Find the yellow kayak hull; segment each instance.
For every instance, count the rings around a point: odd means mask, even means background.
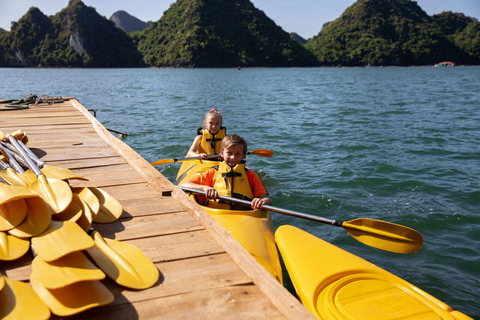
[[[261,209],[244,211],[219,209],[215,208],[203,207],[206,211],[230,233],[261,265],[281,283],[283,284],[282,271],[279,257],[275,242],[273,231],[273,226],[270,211]]]
[[[261,209],[255,210],[231,210],[218,208],[202,207],[229,232],[258,262],[283,285],[282,272],[279,255],[276,247],[273,230],[273,225],[270,211]],[[177,176],[177,184],[180,185],[184,182],[218,164],[218,161],[202,160],[193,160],[183,162]]]
[[[275,234],[275,240],[293,284],[302,303],[319,319],[472,319],[454,309],[406,281],[363,259],[295,227],[286,225],[278,228]]]

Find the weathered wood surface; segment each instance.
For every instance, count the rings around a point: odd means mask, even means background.
[[[30,141],[28,146],[47,164],[69,168],[90,181],[71,180],[71,186],[99,186],[120,201],[124,210],[119,220],[113,223],[93,225],[105,237],[136,244],[156,265],[160,273],[160,279],[154,287],[144,290],[131,290],[121,287],[109,279],[102,281],[115,294],[115,301],[108,306],[92,309],[73,317],[80,319],[240,319],[313,319],[312,315],[284,288],[245,251],[218,223],[181,191],[177,189],[143,158],[111,134],[75,99],[51,105],[43,104],[23,110],[0,112],[0,130],[7,133],[20,129],[27,132]],[[28,281],[31,271],[32,255],[28,254],[17,261],[0,263],[0,271],[14,280]]]

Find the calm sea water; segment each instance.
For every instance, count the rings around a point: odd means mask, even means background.
[[[407,280],[453,307],[475,318],[479,318],[480,278],[480,67],[422,68],[258,69],[183,70],[169,69],[0,69],[0,98],[22,98],[29,93],[77,97],[85,107],[95,109],[99,120],[108,128],[129,134],[124,141],[149,161],[179,157],[184,157],[207,110],[214,107],[222,111],[227,133],[238,133],[247,139],[250,149],[269,148],[276,154],[270,158],[249,156],[247,163],[260,174],[274,201],[275,206],[344,221],[365,217],[397,223],[414,228],[424,236],[424,245],[420,252],[408,255],[389,253],[363,245],[352,238],[341,228],[274,213],[274,225],[293,224],[357,255]],[[173,164],[156,167],[173,182],[179,165]]]

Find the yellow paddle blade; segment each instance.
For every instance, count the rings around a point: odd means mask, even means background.
[[[5,284],[5,280],[3,275],[0,272],[0,291],[4,288]],[[0,297],[0,301],[2,301],[1,299]]]
[[[14,186],[18,186],[28,188],[29,184],[27,178],[25,178],[23,174],[17,173],[11,168],[9,168],[5,170],[0,172],[0,175],[3,180],[10,184]]]
[[[50,309],[53,314],[62,317],[73,315],[95,307],[106,305],[114,301],[114,296],[100,281],[85,281],[72,284],[68,286],[56,289],[46,289],[39,280],[36,274],[32,273],[30,277],[30,283],[33,289],[42,299]]]
[[[52,217],[53,220],[58,221],[69,221],[76,222],[82,216],[83,212],[82,204],[77,194],[72,194],[72,200],[68,207],[60,213],[56,214]]]
[[[93,240],[75,223],[70,221],[52,221],[48,229],[39,235],[34,237],[31,239],[34,250],[43,260],[48,262],[53,261],[73,252],[84,250],[93,246],[94,244]]]
[[[1,204],[14,200],[38,196],[39,195],[35,193],[26,188],[22,187],[13,186],[2,183],[0,183],[0,204]]]
[[[32,263],[32,272],[35,273],[40,283],[47,289],[57,289],[82,281],[88,281],[101,280],[105,278],[105,274],[99,269],[81,252],[74,252],[54,261],[48,262],[42,260],[39,256],[35,257]]]
[[[49,206],[44,202],[45,201],[38,196],[37,197],[29,198],[24,199],[27,207],[27,212],[26,217],[22,223],[16,227],[8,231],[8,233],[15,236],[19,238],[30,238],[35,236],[45,231],[49,226],[52,219],[52,215]]]
[[[18,199],[16,200],[10,201],[0,205],[0,231],[6,231],[11,229],[19,225],[23,221],[27,214],[27,207],[24,199]]]
[[[87,204],[91,211],[93,219],[96,216],[100,209],[100,203],[98,199],[95,195],[89,188],[85,187],[73,187],[75,188],[71,188],[73,193],[76,194]]]
[[[87,181],[90,179],[85,178],[74,173],[74,172],[67,168],[58,167],[50,165],[45,165],[41,170],[41,171],[47,178],[51,178],[61,180],[82,180]]]
[[[172,163],[176,162],[176,159],[162,159],[151,163],[151,165],[159,165],[163,164]]]
[[[420,233],[413,229],[400,225],[379,220],[364,218],[361,218],[342,223],[342,227],[353,237],[357,240],[363,243],[373,247],[392,252],[401,253],[414,253],[421,249],[423,245],[423,238]]]
[[[72,200],[72,193],[70,188],[68,184],[64,181],[56,179],[48,179],[43,175],[39,175],[36,180],[28,189],[32,191],[40,195],[40,196],[52,209],[55,213],[59,213],[66,209]]]
[[[98,212],[93,221],[99,223],[108,223],[116,221],[121,215],[123,211],[122,205],[112,196],[105,191],[99,188],[93,187],[88,187],[98,199],[100,204],[100,208]]]
[[[49,319],[51,314],[49,309],[45,303],[39,298],[28,284],[19,281],[15,281],[0,275],[0,278],[5,278],[5,287],[0,292],[0,299],[1,303],[0,308],[0,319],[18,319],[41,320]]]
[[[133,289],[143,289],[151,287],[158,281],[159,275],[158,269],[140,249],[134,245],[109,239],[104,239],[96,230],[91,235],[95,242],[95,246],[86,250],[99,267],[111,278],[121,285]]]
[[[1,130],[0,132],[0,141],[3,140],[4,136],[3,132]]]
[[[0,232],[0,260],[8,261],[15,260],[23,256],[29,249],[30,245],[30,241],[28,240],[18,238],[12,235],[8,235],[4,232]]]
[[[90,230],[93,220],[93,216],[90,209],[86,203],[80,198],[79,197],[79,201],[82,208],[82,213],[81,217],[75,222],[86,232]]]
[[[253,150],[247,153],[247,154],[251,154],[263,157],[269,157],[273,156],[273,151],[272,151],[268,149],[256,149],[258,150]]]

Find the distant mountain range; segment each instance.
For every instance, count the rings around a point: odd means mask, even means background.
[[[32,7],[19,21],[12,23],[11,31],[5,32],[0,31],[0,67],[239,67],[346,66],[388,66],[429,65],[443,61],[452,61],[458,64],[480,64],[480,22],[461,13],[444,12],[433,16],[427,15],[414,0],[358,0],[352,5],[336,20],[324,25],[317,35],[307,41],[295,33],[288,34],[248,0],[176,0],[157,22],[144,22],[123,11],[116,11],[109,20],[98,14],[94,8],[86,6],[81,0],[69,0],[68,6],[53,16],[46,16],[38,8]]]

